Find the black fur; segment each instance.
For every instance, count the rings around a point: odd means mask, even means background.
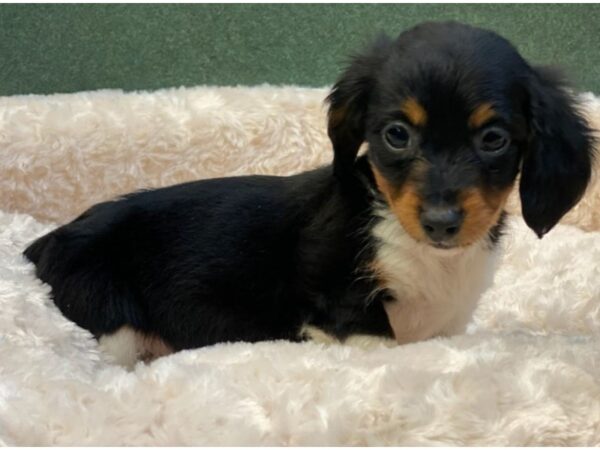
[[[565,89],[565,83],[552,68],[530,66],[507,40],[492,32],[453,22],[422,24],[401,34],[395,42],[381,36],[374,46],[355,58],[334,87],[329,97],[331,107],[329,133],[335,150],[334,167],[339,178],[343,179],[352,168],[351,163],[363,141],[369,142],[369,159],[393,185],[401,186],[410,174],[413,162],[425,159],[435,166],[420,193],[432,204],[455,202],[457,193],[469,186],[481,185],[494,189],[504,189],[512,184],[522,163],[520,190],[524,217],[528,225],[542,238],[579,200],[590,180],[593,152],[591,131],[576,107],[574,99]],[[406,119],[398,107],[406,97],[417,97],[428,112],[428,124],[422,131],[420,147],[417,152],[406,155],[393,154],[382,143],[381,131],[389,121]],[[467,125],[469,111],[482,102],[491,102],[498,115],[493,125],[499,125],[511,132],[512,146],[502,157],[490,158],[477,155],[473,150],[473,136]],[[343,113],[345,121],[338,120]]]
[[[311,324],[342,339],[356,332],[390,336],[391,331],[383,306],[390,294],[378,289],[378,282],[370,271],[376,244],[370,232],[375,221],[372,206],[384,204],[370,168],[375,166],[392,185],[401,186],[409,178],[415,161],[426,161],[433,167],[422,181],[421,194],[427,203],[456,201],[461,190],[475,186],[496,189],[510,187],[523,161],[521,192],[525,220],[541,236],[580,198],[590,176],[591,144],[588,129],[559,82],[540,69],[532,69],[504,39],[490,32],[454,23],[426,23],[407,32],[394,41],[383,36],[363,54],[355,57],[328,97],[330,105],[328,132],[334,148],[334,165],[289,177],[253,176],[207,180],[131,194],[122,199],[96,205],[74,220],[32,243],[24,253],[36,266],[38,277],[52,286],[54,301],[66,317],[100,337],[125,325],[161,338],[177,350],[228,341],[278,339],[298,340],[302,325]],[[419,132],[419,144],[409,156],[390,153],[382,143],[381,129],[392,120],[405,119],[398,106],[408,95],[417,97],[429,114],[427,124]],[[513,144],[501,158],[482,155],[473,150],[474,131],[467,127],[469,112],[482,101],[492,102],[498,115],[495,123],[510,130]],[[492,244],[499,240],[504,216],[487,231]],[[356,159],[362,142],[369,142],[368,154]]]
[[[333,167],[337,176],[342,178],[352,172],[355,160],[361,145],[365,139],[367,113],[369,108],[370,96],[376,85],[378,72],[388,57],[391,50],[392,42],[387,36],[381,35],[367,52],[355,56],[345,73],[335,85],[327,99],[330,105],[328,127],[328,134],[332,142],[334,153]]]
[[[125,325],[159,336],[176,349],[198,347],[224,341],[279,339],[296,340],[302,324],[311,323],[341,338],[353,333],[390,334],[389,326],[380,302],[364,302],[374,289],[374,280],[360,278],[361,261],[369,260],[369,237],[364,232],[369,220],[369,194],[357,180],[353,193],[362,192],[362,198],[344,196],[328,167],[292,177],[253,176],[199,181],[157,190],[132,194],[121,200],[99,204],[72,222],[37,240],[26,250],[25,255],[36,264],[38,277],[52,286],[55,302],[65,316],[97,335],[110,333]]]
[[[523,208],[523,216],[527,224],[541,237],[551,229],[567,211],[571,209],[582,197],[591,175],[591,131],[585,121],[575,108],[573,98],[564,88],[564,82],[557,72],[547,68],[538,68],[528,78],[529,96],[529,117],[531,134],[529,146],[524,156],[520,192]]]

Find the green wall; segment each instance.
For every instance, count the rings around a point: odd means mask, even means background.
[[[333,82],[348,53],[362,46],[381,29],[392,35],[423,20],[438,19],[454,19],[494,29],[513,41],[526,57],[536,63],[556,63],[564,67],[579,89],[600,92],[600,5],[478,4],[452,5],[448,4],[300,5],[253,4],[243,5],[0,5],[0,95],[65,92],[106,88],[121,88],[130,90],[206,84],[215,85],[296,84],[310,86],[325,86]]]

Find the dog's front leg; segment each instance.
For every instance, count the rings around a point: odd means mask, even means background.
[[[405,344],[425,340],[438,335],[443,331],[449,319],[449,312],[438,306],[434,307],[425,300],[416,300],[403,302],[396,300],[383,303],[395,338],[398,344]]]

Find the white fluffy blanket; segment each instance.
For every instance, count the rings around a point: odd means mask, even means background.
[[[0,444],[27,445],[418,445],[600,445],[600,233],[598,224],[599,190],[593,185],[581,206],[565,221],[580,227],[561,224],[540,242],[517,215],[510,218],[503,259],[492,289],[485,294],[466,335],[389,348],[375,344],[368,348],[307,343],[226,344],[175,354],[129,371],[109,363],[89,334],[63,318],[49,298],[49,288],[37,280],[21,252],[30,240],[53,227],[36,219],[64,222],[90,203],[137,187],[168,184],[186,179],[232,173],[287,173],[328,161],[329,150],[324,133],[321,89],[188,89],[142,94],[102,93],[0,99],[0,198],[5,211],[0,213]],[[589,111],[598,112],[600,102],[587,96]]]

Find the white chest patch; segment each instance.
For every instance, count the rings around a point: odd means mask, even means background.
[[[492,250],[488,238],[462,249],[441,250],[416,241],[409,236],[389,210],[381,209],[376,212],[383,219],[372,230],[378,241],[375,262],[378,271],[385,286],[396,299],[384,305],[396,339],[401,344],[425,339],[439,335],[450,335],[463,332],[482,293],[491,284],[497,259],[496,251]]]

